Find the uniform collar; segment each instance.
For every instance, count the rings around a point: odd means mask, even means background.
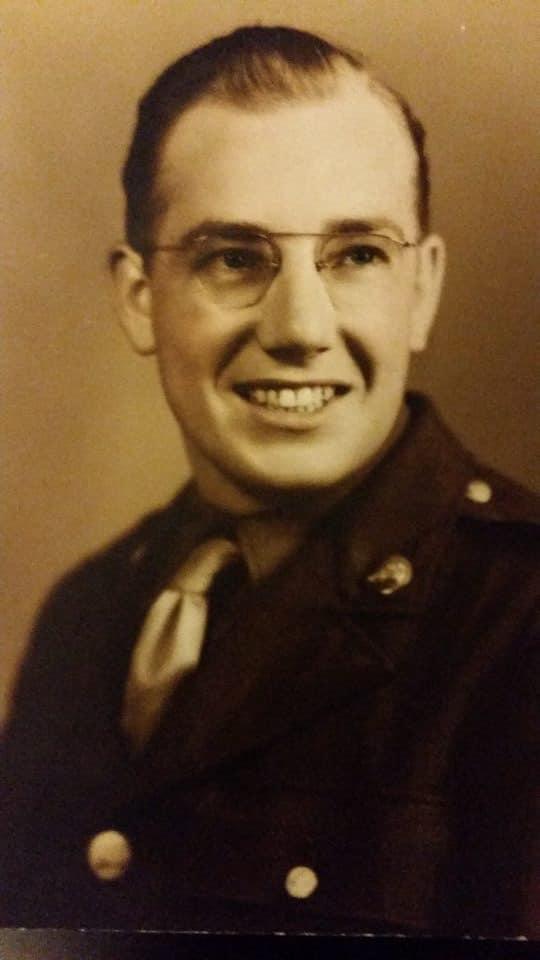
[[[218,510],[200,500],[194,484],[189,484],[177,502],[180,511],[182,535],[171,566],[173,572],[201,540],[218,535],[238,539],[252,579],[257,582],[271,575],[300,549],[305,541],[317,537],[331,544],[336,557],[336,578],[338,590],[344,598],[354,597],[363,607],[399,611],[412,610],[422,606],[454,517],[462,505],[467,484],[471,477],[471,459],[441,420],[429,398],[417,393],[408,393],[409,423],[385,456],[359,485],[325,513],[298,519],[272,512],[241,519]],[[410,582],[392,584],[394,560],[403,560],[401,578],[409,568]]]
[[[201,542],[216,536],[229,538],[238,542],[251,579],[258,582],[268,577],[290,556],[300,547],[312,522],[285,516],[273,511],[240,518],[215,508],[201,499],[193,482],[181,494],[175,505],[179,511],[180,533],[171,568],[175,571]]]
[[[415,611],[423,605],[452,528],[453,522],[462,505],[467,484],[471,476],[471,458],[445,426],[428,397],[411,392],[407,397],[410,414],[408,428],[383,460],[348,500],[340,512],[340,581],[345,596],[353,596],[364,608],[397,612]],[[397,562],[397,582],[392,582],[392,563]],[[399,560],[404,560],[400,575]]]

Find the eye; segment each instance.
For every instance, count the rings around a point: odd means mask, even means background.
[[[267,269],[269,264],[269,258],[262,249],[237,246],[217,247],[204,251],[196,260],[194,266],[196,271],[217,278],[224,279],[228,277],[251,276]]]
[[[338,236],[332,237],[322,251],[321,262],[330,269],[342,273],[352,279],[355,274],[385,265],[389,265],[393,262],[394,254],[392,241],[385,237],[371,234],[367,235]]]
[[[339,257],[339,261],[343,265],[363,266],[381,262],[385,263],[388,262],[388,257],[383,248],[373,244],[364,243],[348,247],[342,250]]]
[[[263,261],[260,253],[256,251],[242,248],[232,248],[217,252],[213,255],[215,260],[222,263],[224,267],[233,271],[240,270],[250,270],[259,267]]]

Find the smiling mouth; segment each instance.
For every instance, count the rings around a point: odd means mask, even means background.
[[[313,413],[323,409],[336,398],[344,395],[349,392],[350,387],[344,384],[332,383],[317,383],[303,384],[285,383],[281,381],[259,381],[252,383],[244,383],[235,385],[234,390],[237,394],[250,403],[260,407],[294,413]]]

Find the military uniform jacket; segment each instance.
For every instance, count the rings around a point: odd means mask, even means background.
[[[133,758],[120,733],[118,721],[131,652],[147,610],[190,547],[194,526],[187,492],[70,575],[56,588],[39,618],[21,674],[3,751],[1,922],[10,925],[270,931],[391,931],[508,936],[539,934],[537,789],[538,785],[538,512],[534,496],[472,460],[421,398],[413,397],[410,427],[370,477],[313,530],[294,556],[262,583],[224,580],[198,670],[181,683],[145,753]],[[104,881],[88,866],[87,851],[90,839],[109,829],[120,833],[131,858],[124,871]]]

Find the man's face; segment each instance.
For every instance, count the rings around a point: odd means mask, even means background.
[[[246,306],[233,304],[199,281],[192,248],[182,258],[173,252],[154,253],[148,273],[147,311],[165,393],[184,434],[187,452],[203,495],[230,508],[246,509],[292,491],[314,493],[333,490],[368,468],[392,430],[400,411],[411,349],[422,349],[435,304],[437,240],[428,240],[422,249],[403,249],[393,270],[351,297],[333,297],[317,264],[322,240],[312,236],[278,238],[281,267],[261,299]],[[415,209],[415,152],[398,116],[355,76],[327,99],[292,103],[254,113],[206,101],[181,116],[165,142],[158,187],[167,200],[153,243],[173,246],[208,222],[251,224],[270,233],[321,234],[343,221],[361,221],[396,239],[416,241],[419,233]],[[221,251],[231,245],[218,238],[211,241],[212,271],[237,271],[239,263]]]

